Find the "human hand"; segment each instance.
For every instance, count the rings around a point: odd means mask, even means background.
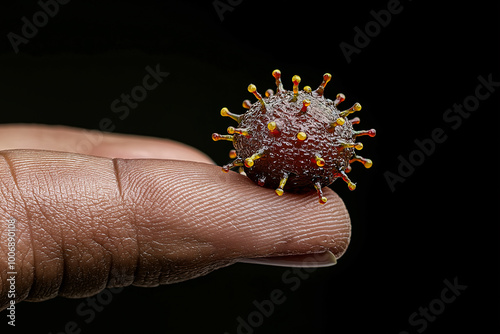
[[[91,146],[81,144],[89,139],[84,129],[36,125],[2,125],[0,129],[0,243],[0,310],[8,307],[7,256],[8,251],[7,222],[14,217],[16,223],[15,239],[16,300],[42,301],[56,296],[81,297],[93,295],[105,288],[133,285],[140,286],[153,286],[187,280],[237,262],[251,262],[275,265],[300,266],[331,266],[346,250],[350,237],[350,219],[342,200],[327,187],[324,191],[329,200],[325,205],[318,205],[315,193],[277,197],[273,190],[258,187],[245,177],[233,172],[223,173],[206,155],[191,147],[169,140],[112,134],[100,134]]]

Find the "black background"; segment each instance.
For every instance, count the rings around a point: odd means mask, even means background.
[[[233,10],[224,12],[222,22],[211,1],[72,1],[59,7],[59,12],[15,53],[6,35],[10,32],[21,34],[23,15],[31,20],[40,7],[36,1],[8,1],[0,6],[0,122],[60,124],[98,130],[101,120],[109,117],[117,132],[176,139],[208,153],[219,165],[227,162],[228,143],[213,143],[211,132],[221,132],[233,122],[218,115],[224,105],[237,113],[243,99],[254,98],[245,90],[251,81],[262,91],[275,86],[271,71],[280,68],[286,88],[291,89],[291,76],[300,74],[303,85],[318,86],[325,71],[334,75],[325,92],[332,100],[339,91],[346,95],[345,108],[357,101],[362,104],[360,129],[377,128],[376,138],[361,138],[365,146],[361,155],[372,158],[375,166],[367,170],[358,165],[350,175],[359,187],[352,193],[341,180],[331,186],[344,200],[352,217],[353,233],[350,248],[334,267],[291,273],[290,269],[238,264],[184,283],[147,289],[131,287],[113,295],[112,300],[89,322],[75,311],[87,300],[58,298],[43,303],[18,303],[16,328],[19,332],[60,333],[69,321],[75,321],[82,333],[132,332],[149,333],[237,333],[238,317],[246,318],[257,309],[252,302],[268,299],[274,289],[282,290],[286,299],[253,332],[258,333],[418,333],[451,333],[468,328],[480,333],[499,331],[498,222],[498,90],[454,130],[443,118],[446,110],[474,95],[480,75],[500,82],[498,67],[498,5],[488,7],[473,1],[436,6],[437,2],[401,1],[402,10],[347,62],[338,44],[343,42],[354,45],[355,27],[362,29],[374,19],[370,12],[385,9],[390,1],[349,2],[233,1]],[[171,75],[123,120],[109,108],[112,101],[142,82],[146,67],[158,65]],[[414,141],[429,139],[434,128],[442,128],[447,138],[392,192],[383,174],[387,171],[398,173],[399,155],[407,158],[418,149]],[[467,289],[426,327],[409,324],[410,315],[440,298],[446,280],[456,280]],[[293,285],[283,279],[283,275],[298,277]],[[7,324],[5,311],[0,316],[1,327]]]

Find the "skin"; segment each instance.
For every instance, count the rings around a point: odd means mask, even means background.
[[[329,201],[324,205],[318,205],[316,193],[277,197],[273,190],[259,187],[245,177],[234,172],[224,173],[203,153],[191,147],[169,140],[94,132],[75,128],[35,125],[2,125],[0,129],[0,264],[0,310],[8,307],[7,222],[12,217],[16,219],[16,301],[42,301],[59,295],[73,298],[93,295],[105,288],[133,285],[149,287],[191,279],[236,262],[250,262],[277,265],[296,265],[319,266],[330,265],[346,251],[350,238],[350,219],[342,200],[328,188],[323,189]]]

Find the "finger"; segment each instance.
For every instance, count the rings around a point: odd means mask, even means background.
[[[95,130],[91,130],[61,126],[56,126],[33,124],[9,124],[0,126],[0,150],[17,149],[34,149],[60,151],[114,158],[149,158],[183,160],[214,163],[209,157],[200,151],[187,145],[171,140],[140,136],[107,133]]]
[[[345,252],[350,236],[350,223],[348,214],[340,198],[327,188],[325,194],[330,198],[325,205],[318,205],[315,193],[277,197],[272,190],[256,186],[249,179],[234,172],[222,173],[219,167],[208,164],[168,160],[118,160],[69,153],[25,150],[1,151],[0,166],[0,233],[2,254],[7,254],[7,220],[12,217],[16,220],[16,287],[18,299],[42,300],[56,296],[80,297],[94,294],[105,288],[130,285],[147,286],[176,282],[202,275],[242,259],[318,253],[330,251],[338,258]],[[6,306],[6,259],[1,256],[0,304]]]

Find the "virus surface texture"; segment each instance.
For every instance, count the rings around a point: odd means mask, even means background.
[[[226,108],[222,108],[220,115],[231,118],[238,123],[237,127],[230,126],[227,130],[228,136],[215,133],[211,136],[214,141],[224,140],[233,142],[235,150],[231,150],[229,156],[235,160],[221,168],[226,172],[236,166],[258,185],[275,189],[276,194],[280,196],[285,192],[306,192],[316,189],[320,203],[324,204],[327,200],[321,189],[329,185],[340,176],[352,191],[357,187],[347,176],[352,162],[360,162],[367,168],[372,167],[372,161],[354,153],[363,148],[362,143],[356,141],[356,137],[366,135],[372,137],[376,134],[375,129],[355,131],[352,124],[359,124],[359,118],[347,119],[347,116],[361,109],[361,105],[357,103],[347,110],[340,111],[336,108],[346,97],[340,92],[333,101],[324,97],[324,90],[331,77],[329,73],[324,74],[322,82],[315,91],[308,86],[299,91],[300,77],[296,75],[292,77],[293,89],[289,91],[283,88],[280,70],[274,70],[272,74],[276,81],[276,94],[269,88],[263,97],[252,83],[247,88],[258,100],[253,104],[248,100],[243,101],[243,105],[248,111],[241,115],[233,114]]]

